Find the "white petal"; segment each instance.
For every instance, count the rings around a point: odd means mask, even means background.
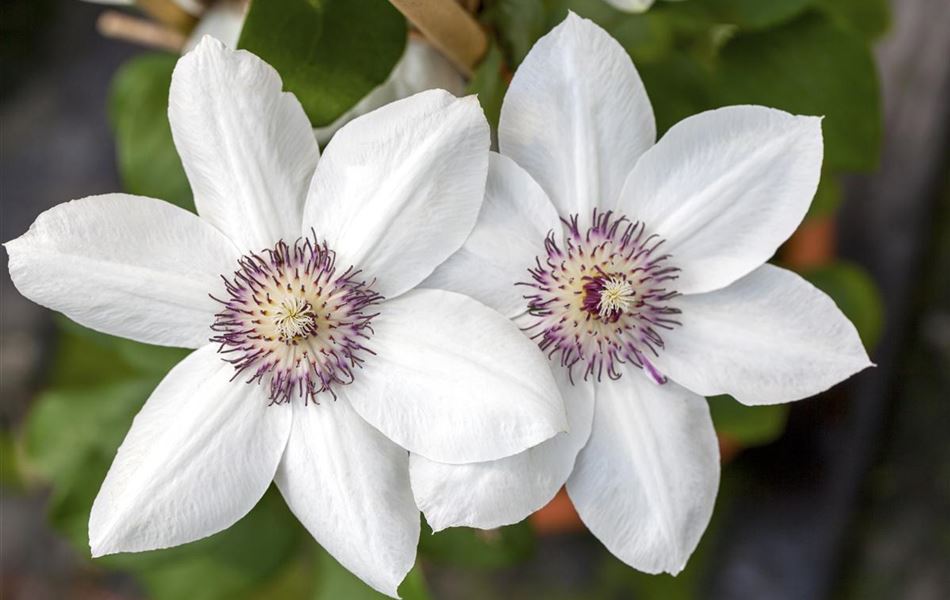
[[[592,22],[570,13],[564,21],[536,43],[516,72],[504,100],[498,132],[500,151],[513,159],[534,177],[551,199],[562,218],[578,212],[582,220],[589,219],[593,208],[613,201],[620,193],[624,181],[639,156],[654,143],[656,133],[652,108],[640,78],[625,50],[608,33]]]
[[[653,4],[655,0],[605,0],[607,3],[621,11],[633,13],[641,13],[647,11]]]
[[[108,473],[93,506],[89,524],[90,546],[94,557],[120,552],[133,552],[169,547],[200,539],[227,528],[249,512],[266,491],[274,477],[289,434],[292,414],[289,406],[271,406],[260,387],[230,380],[234,370],[210,344],[194,352],[169,372],[137,415]]]
[[[683,270],[674,287],[682,293],[697,293],[722,288],[767,261],[796,228],[808,210],[819,181],[823,150],[820,118],[794,115],[760,106],[732,106],[691,116],[671,128],[655,146],[641,157],[628,179],[616,209],[633,219],[643,221],[649,231],[667,239],[662,252],[672,254],[671,263]]]
[[[829,297],[794,273],[771,265],[764,265],[726,288],[710,293],[677,298],[676,304],[683,312],[678,317],[683,325],[663,334],[665,348],[653,361],[658,368],[677,382],[702,395],[730,394],[743,403],[753,405],[782,403],[812,396],[872,365],[854,327]]]
[[[422,283],[421,287],[454,291],[468,295],[507,316],[512,318],[528,310],[524,288],[515,284],[531,280],[527,269],[534,266],[536,257],[545,256],[544,240],[550,231],[560,231],[561,225],[555,209],[539,185],[512,160],[493,151],[490,155],[488,178],[485,197],[476,225],[463,247],[442,264]]]
[[[193,191],[198,213],[226,233],[244,253],[272,247],[280,238],[291,243],[300,235],[301,218],[307,187],[318,159],[318,148],[308,120],[299,102],[291,93],[281,92],[281,79],[274,69],[249,52],[230,50],[215,38],[205,37],[194,50],[180,59],[172,77],[169,100],[169,118],[174,139]]]
[[[65,203],[42,213],[24,235],[5,244],[9,257],[9,274],[18,291],[38,304],[63,313],[80,324],[102,332],[152,344],[195,348],[204,345],[211,335],[210,326],[220,305],[208,296],[224,290],[219,276],[234,270],[239,254],[226,237],[195,215],[163,201],[122,194],[106,194]]]
[[[704,399],[672,383],[659,386],[640,373],[630,370],[618,381],[606,382],[596,387],[596,402],[591,436],[586,446],[578,455],[574,471],[567,484],[568,493],[582,520],[595,536],[616,556],[633,567],[649,573],[667,572],[673,574],[681,572],[710,520],[719,483],[719,458],[717,441],[707,404]]]
[[[387,80],[364,97],[351,109],[339,117],[330,125],[313,130],[320,144],[325,145],[340,128],[353,119],[389,103],[429,89],[444,89],[455,95],[464,94],[465,86],[463,78],[451,63],[437,50],[426,41],[410,36],[404,53]]]
[[[294,402],[294,420],[285,455],[277,472],[276,483],[292,511],[319,543],[341,564],[378,591],[395,597],[397,588],[414,563],[420,528],[419,512],[414,503],[409,485],[407,453],[373,428],[357,415],[349,403],[350,390],[344,386],[338,392],[339,400],[326,399],[318,404]]]
[[[404,448],[433,460],[449,463],[480,462],[510,456],[566,430],[566,418],[560,394],[543,353],[513,323],[487,307],[463,295],[439,290],[414,290],[399,298],[384,302],[373,324],[374,334],[367,344],[376,353],[358,373],[348,393],[355,408],[367,421]]]
[[[377,281],[376,289],[386,297],[394,297],[415,286],[464,243],[475,223],[484,195],[490,139],[488,124],[475,96],[458,99],[443,90],[430,90],[392,103],[356,119],[342,128],[327,146],[311,185],[304,217],[305,233],[311,228],[336,251],[340,265],[355,265]]]
[[[464,526],[488,529],[519,522],[548,503],[564,484],[573,469],[575,457],[589,437],[594,407],[593,383],[580,381],[575,386],[569,382],[566,370],[552,364],[564,399],[570,430],[518,454],[494,461],[460,465],[450,465],[432,461],[416,454],[410,455],[410,470],[413,493],[430,526],[436,531],[455,526]]]

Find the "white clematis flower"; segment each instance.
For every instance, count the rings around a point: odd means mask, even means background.
[[[158,200],[112,193],[71,202],[42,213],[27,233],[7,244],[11,279],[22,294],[93,329],[147,343],[195,348],[159,385],[132,424],[94,504],[88,529],[93,556],[168,547],[199,539],[229,527],[251,509],[274,480],[294,514],[338,561],[380,592],[392,595],[414,561],[420,523],[409,485],[409,451],[447,464],[488,461],[518,453],[566,429],[565,414],[545,358],[511,321],[465,295],[416,287],[435,267],[461,246],[475,224],[483,200],[490,141],[488,125],[475,97],[459,99],[444,91],[424,92],[355,119],[339,131],[318,162],[318,149],[302,107],[292,94],[282,92],[278,73],[256,57],[207,38],[174,69],[168,116],[200,216]]]
[[[412,486],[417,502],[435,529],[459,524],[487,528],[517,522],[548,502],[563,483],[586,526],[619,558],[642,571],[677,573],[683,568],[709,521],[720,478],[717,441],[704,395],[729,394],[748,405],[788,402],[815,394],[871,365],[854,328],[828,297],[790,271],[764,264],[803,219],[817,186],[822,159],[820,120],[756,106],[736,106],[702,113],[677,124],[656,144],[652,108],[636,70],[623,48],[597,25],[573,15],[537,42],[514,76],[504,101],[499,129],[500,154],[492,154],[485,202],[476,228],[461,250],[437,269],[424,285],[467,293],[515,320],[548,354],[567,406],[570,431],[516,456],[480,464],[453,466],[414,455],[411,459]]]

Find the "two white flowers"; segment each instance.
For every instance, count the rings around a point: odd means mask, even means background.
[[[620,559],[646,572],[680,571],[708,523],[718,485],[718,450],[704,395],[728,393],[747,404],[787,402],[818,393],[870,364],[854,329],[829,298],[790,272],[763,264],[801,222],[817,186],[822,156],[820,120],[759,107],[730,107],[687,118],[656,143],[652,107],[631,61],[616,41],[591,22],[572,16],[536,44],[515,75],[502,109],[498,154],[489,152],[489,127],[475,98],[428,90],[356,118],[337,132],[321,156],[304,112],[268,64],[207,38],[178,62],[170,92],[169,118],[200,217],[154,199],[112,194],[73,201],[43,213],[25,235],[7,244],[11,277],[22,294],[93,329],[149,343],[197,349],[167,375],[135,419],[94,504],[88,531],[93,555],[169,547],[211,535],[244,517],[274,480],[294,514],[336,559],[374,588],[392,596],[415,560],[420,508],[434,529],[463,525],[487,528],[517,522],[545,504],[564,483],[586,526]]]

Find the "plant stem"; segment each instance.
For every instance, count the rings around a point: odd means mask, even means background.
[[[453,0],[389,0],[425,37],[430,43],[438,49],[461,70],[469,76],[485,54],[488,46],[487,37],[474,17],[467,12],[463,7]]]
[[[180,32],[147,20],[131,16],[127,14],[112,10],[108,10],[101,13],[97,21],[97,28],[100,34],[108,38],[119,39],[148,47],[180,53],[185,43],[185,36]]]

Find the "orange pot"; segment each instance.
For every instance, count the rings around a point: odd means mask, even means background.
[[[780,256],[783,263],[788,267],[796,271],[800,271],[828,264],[833,260],[836,253],[836,222],[832,216],[824,216],[806,219],[780,250]]]

